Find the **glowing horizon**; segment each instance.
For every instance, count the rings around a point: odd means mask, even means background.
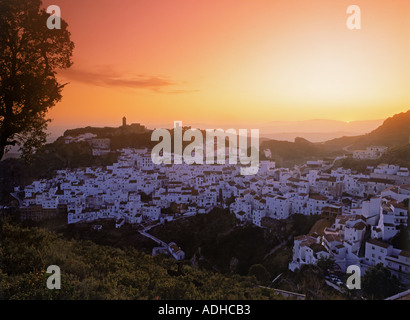
[[[362,11],[362,30],[350,30],[346,29],[346,9],[353,1],[301,0],[275,1],[260,0],[248,1],[228,0],[214,1],[164,0],[160,2],[125,0],[119,3],[113,0],[56,1],[46,0],[44,6],[55,4],[60,6],[63,19],[67,21],[75,43],[74,64],[70,70],[59,73],[60,82],[71,82],[63,91],[63,100],[49,113],[54,125],[78,126],[89,125],[109,126],[118,124],[124,115],[132,121],[152,126],[180,120],[186,123],[211,123],[216,127],[224,124],[251,127],[274,121],[296,121],[316,119],[332,119],[346,122],[383,119],[410,109],[410,62],[407,57],[410,50],[410,2],[403,0],[356,0]]]

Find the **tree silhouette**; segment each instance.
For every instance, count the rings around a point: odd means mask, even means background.
[[[56,70],[69,68],[72,64],[71,58],[74,44],[70,39],[70,34],[67,28],[67,23],[61,19],[61,29],[48,29],[47,20],[50,16],[41,6],[41,0],[0,0],[0,160],[4,154],[6,147],[18,145],[26,158],[45,142],[46,138],[45,130],[49,121],[46,117],[47,111],[52,107],[62,98],[61,93],[63,86],[56,79]]]

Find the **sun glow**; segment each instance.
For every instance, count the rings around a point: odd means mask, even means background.
[[[373,0],[361,0],[362,30],[348,30],[346,9],[350,3],[343,1],[313,0],[266,1],[260,0],[239,2],[235,0],[208,1],[164,0],[161,4],[154,2],[125,0],[119,7],[114,0],[103,1],[87,0],[82,2],[82,10],[78,10],[78,4],[68,0],[59,0],[63,19],[67,20],[75,44],[74,65],[68,74],[61,74],[62,81],[71,83],[63,92],[63,100],[50,114],[56,123],[85,121],[90,124],[109,124],[126,114],[142,123],[161,124],[180,119],[187,123],[205,122],[217,125],[228,123],[256,127],[259,123],[277,120],[302,120],[318,118],[342,120],[347,118],[353,120],[381,119],[409,108],[410,61],[407,56],[410,49],[410,1],[396,1],[394,7],[389,1]],[[107,16],[112,18],[107,28]],[[45,0],[44,5],[52,4],[50,0]]]

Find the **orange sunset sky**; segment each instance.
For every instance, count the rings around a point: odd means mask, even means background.
[[[345,121],[382,119],[410,108],[410,0],[152,0],[43,0],[44,7],[53,4],[60,6],[62,16],[68,23],[75,47],[72,68],[58,74],[60,82],[71,82],[63,91],[63,100],[55,106],[49,114],[54,126],[78,127],[83,126],[119,126],[123,115],[131,122],[139,122],[153,128],[163,125],[171,128],[174,120],[182,120],[185,124],[206,123],[214,127],[227,125],[248,128],[257,128],[258,124],[281,120],[333,119]],[[347,30],[347,8],[351,4],[360,5],[362,16],[362,30]]]

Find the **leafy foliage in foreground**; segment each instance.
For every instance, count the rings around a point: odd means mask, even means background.
[[[274,299],[278,297],[270,290],[257,287],[255,278],[238,276],[228,277],[217,273],[201,271],[186,265],[180,265],[174,260],[161,256],[153,257],[130,248],[121,249],[98,245],[90,241],[66,240],[51,232],[35,228],[26,228],[3,221],[0,226],[0,299]],[[45,271],[49,265],[56,265],[60,267],[62,276],[60,290],[50,290],[46,288],[46,281],[49,276]]]
[[[323,270],[317,266],[313,265],[303,265],[302,267],[294,272],[288,270],[283,273],[279,280],[275,282],[275,287],[279,289],[301,293],[305,294],[307,300],[342,300],[349,299],[348,295],[339,292],[326,284]]]
[[[398,293],[400,290],[400,283],[398,278],[394,275],[392,275],[388,268],[379,263],[375,266],[370,267],[366,272],[364,276],[362,281],[363,289],[364,296],[369,299],[381,300]]]

